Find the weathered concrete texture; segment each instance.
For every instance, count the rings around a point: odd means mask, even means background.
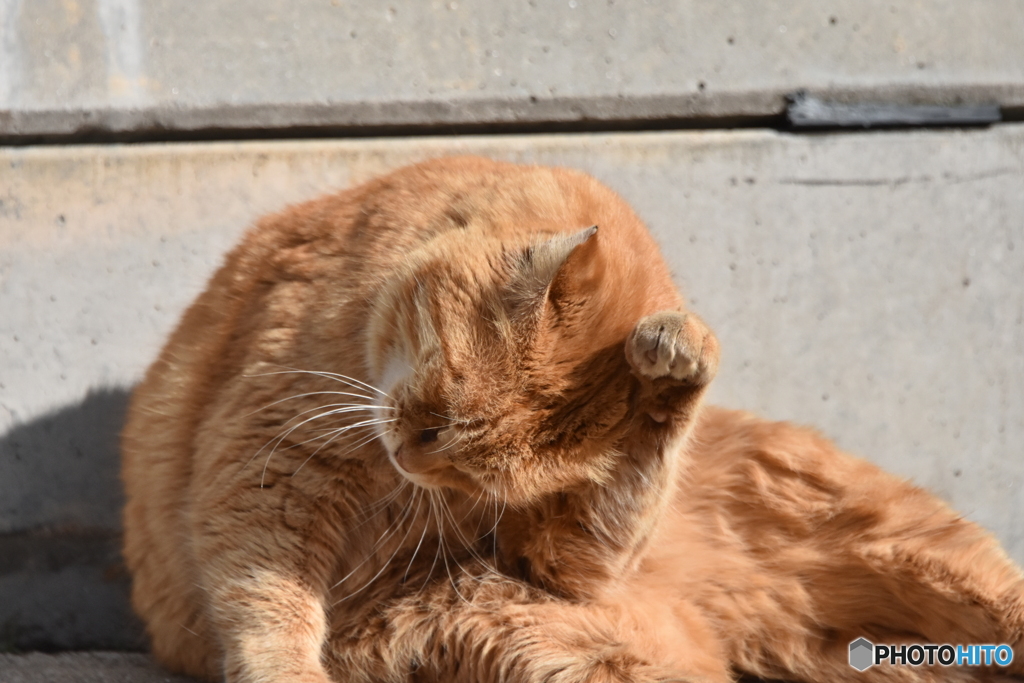
[[[0,622],[12,643],[36,642],[32,634],[53,632],[124,648],[135,647],[125,605],[123,577],[105,551],[119,526],[116,437],[127,393],[225,251],[257,215],[420,158],[464,152],[583,168],[620,190],[649,222],[693,304],[719,334],[725,354],[712,396],[716,402],[819,426],[846,448],[932,489],[999,536],[1017,561],[1024,561],[1024,457],[1024,191],[1024,125],[983,130],[795,137],[765,131],[311,142],[0,149],[0,498],[0,532],[20,550],[0,580]],[[57,538],[102,548],[42,561]],[[117,596],[103,606],[89,596]]]
[[[76,653],[49,654],[35,653],[21,655],[10,655],[0,654],[0,680],[4,683],[195,683],[195,679],[170,674],[159,667],[146,655],[115,652],[80,652]]]
[[[812,0],[757,4],[662,0],[637,2],[580,0],[494,2],[487,0],[356,2],[349,0],[257,0],[246,3],[176,3],[157,0],[0,0],[0,136],[60,135],[92,130],[111,131],[393,126],[491,123],[761,116],[782,112],[784,95],[800,88],[839,99],[936,102],[991,101],[1016,108],[1024,104],[1024,4],[1014,0],[926,0],[919,2]]]

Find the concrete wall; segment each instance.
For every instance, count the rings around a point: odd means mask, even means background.
[[[766,129],[132,145],[22,145],[28,141],[73,141],[90,132],[112,141],[137,137],[367,132],[492,125],[723,126],[780,113],[787,93],[803,87],[829,99],[941,103],[994,101],[1010,119],[1024,109],[1024,6],[1011,0],[964,3],[799,2],[753,6],[739,3],[556,3],[273,2],[187,4],[137,0],[0,0],[0,141],[0,255],[0,647],[130,648],[144,645],[126,602],[127,580],[118,556],[120,493],[116,444],[128,392],[222,255],[257,216],[414,160],[465,152],[587,169],[624,194],[649,222],[694,306],[721,336],[724,360],[712,400],[819,427],[843,446],[929,488],[996,533],[1017,561],[1024,561],[1024,453],[1024,124],[1009,122],[986,129],[795,135]]]
[[[779,3],[709,2],[698,0],[473,0],[366,2],[347,0],[258,0],[251,2],[166,2],[158,0],[1,0],[0,11],[0,136],[49,136],[82,132],[190,131],[198,129],[349,128],[570,121],[632,121],[780,114],[786,94],[801,88],[835,97],[930,102],[987,101],[1018,108],[1024,104],[1024,14],[1015,0],[926,0],[907,4],[880,0],[801,0]]]

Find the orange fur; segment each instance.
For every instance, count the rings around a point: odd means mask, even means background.
[[[861,634],[882,641],[1013,642],[1017,672],[1024,671],[1024,578],[991,537],[929,495],[843,453],[810,431],[700,404],[717,367],[718,342],[697,316],[687,312],[650,235],[625,202],[593,179],[571,171],[459,158],[427,162],[266,218],[248,233],[188,312],[133,397],[124,434],[125,554],[132,572],[134,605],[148,626],[155,654],[167,667],[212,680],[256,681],[731,681],[739,672],[804,681],[975,680],[985,672],[878,667],[859,674],[846,665],[846,644]]]

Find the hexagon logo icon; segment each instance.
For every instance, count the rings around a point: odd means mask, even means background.
[[[873,653],[874,647],[871,642],[862,637],[850,643],[849,648],[849,665],[859,671],[863,672],[874,664],[873,660],[874,658]]]

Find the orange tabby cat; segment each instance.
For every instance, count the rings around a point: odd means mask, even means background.
[[[1017,654],[1010,672],[1024,672],[1024,577],[989,535],[926,493],[845,454],[810,431],[700,404],[719,359],[716,337],[684,304],[650,235],[623,200],[587,175],[459,157],[424,163],[264,219],[245,237],[191,308],[134,395],[124,436],[125,553],[134,578],[133,603],[146,622],[157,658],[173,670],[231,682],[422,681],[732,681],[739,672],[804,681],[982,681],[985,669],[875,666],[861,674],[847,664],[847,643],[862,635],[876,642],[1010,643]]]

